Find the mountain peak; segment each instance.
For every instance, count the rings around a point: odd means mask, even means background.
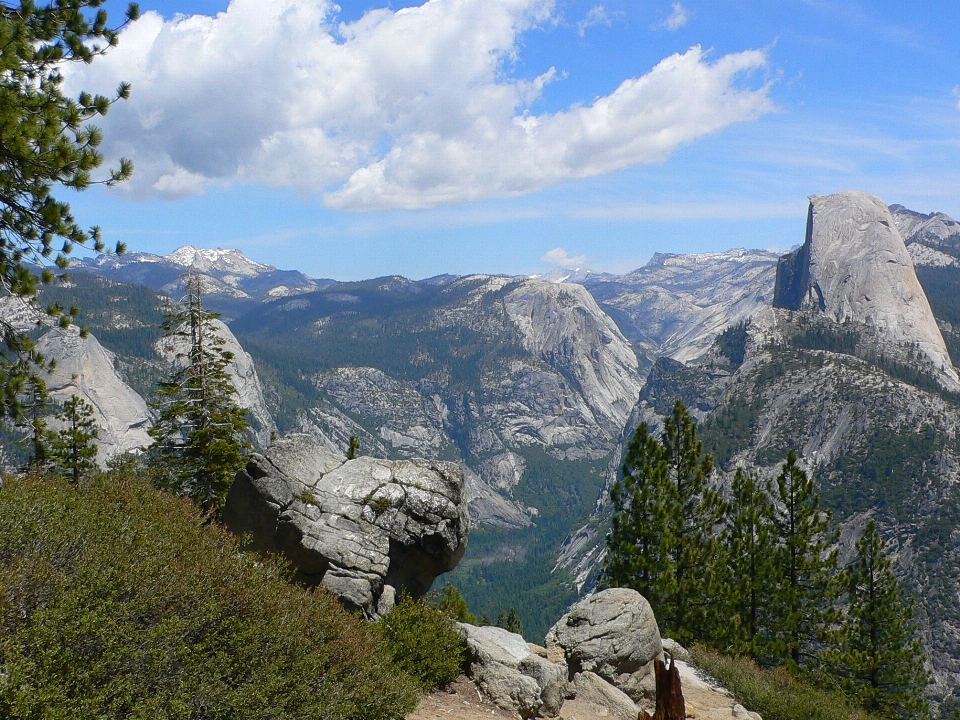
[[[916,347],[932,364],[950,387],[960,387],[943,339],[923,289],[917,278],[912,260],[888,207],[880,198],[859,191],[848,191],[826,196],[811,196],[805,242],[798,250],[782,257],[778,263],[774,306],[795,310],[805,309],[814,310],[839,323],[850,321],[873,327],[880,338],[896,346]]]
[[[215,270],[234,273],[239,275],[252,276],[265,272],[276,270],[275,267],[250,260],[240,250],[219,248],[210,249],[196,248],[190,245],[184,245],[167,255],[166,259],[171,262],[184,267],[193,267],[200,271]]]

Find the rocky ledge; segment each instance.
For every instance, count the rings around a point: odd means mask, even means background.
[[[326,587],[338,595],[345,604],[374,619],[390,610],[401,588],[416,599],[426,593],[436,576],[453,569],[464,554],[470,525],[462,470],[454,463],[423,460],[390,461],[366,457],[351,460],[329,451],[310,435],[294,434],[279,440],[263,454],[254,454],[231,488],[224,511],[224,521],[237,534],[247,534],[254,548],[285,555],[293,564],[301,581]]]

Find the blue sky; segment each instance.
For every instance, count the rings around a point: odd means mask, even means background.
[[[319,277],[352,279],[397,273],[418,279],[443,272],[535,273],[561,263],[623,273],[642,264],[655,252],[699,252],[741,247],[785,249],[802,240],[807,196],[857,188],[923,212],[940,211],[960,217],[960,55],[954,29],[960,26],[960,3],[835,0],[687,0],[683,2],[544,0],[432,0],[427,4],[310,0],[144,0],[144,17],[124,32],[118,49],[67,76],[67,89],[107,92],[121,79],[134,84],[131,99],[114,107],[103,123],[107,157],[129,156],[137,166],[134,178],[120,188],[61,193],[84,224],[100,223],[108,240],[124,240],[130,249],[166,254],[181,245],[240,248],[252,258]],[[109,10],[119,19],[124,3],[112,3]]]

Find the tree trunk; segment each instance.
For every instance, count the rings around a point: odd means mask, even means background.
[[[669,668],[667,668],[663,660],[655,659],[656,693],[656,706],[655,713],[652,717],[641,709],[637,720],[685,720],[685,705],[681,687],[679,671],[671,655]]]

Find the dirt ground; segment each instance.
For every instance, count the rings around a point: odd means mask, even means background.
[[[498,707],[481,694],[473,683],[464,675],[445,689],[437,690],[424,697],[416,710],[406,720],[482,720],[498,718],[516,720],[520,716]],[[681,673],[681,681],[688,718],[695,720],[739,720],[744,716],[733,714],[735,702],[725,690],[714,687],[697,677],[692,669],[682,663],[678,663]],[[561,720],[617,720],[616,716],[607,708],[578,699],[565,701],[560,716]]]

